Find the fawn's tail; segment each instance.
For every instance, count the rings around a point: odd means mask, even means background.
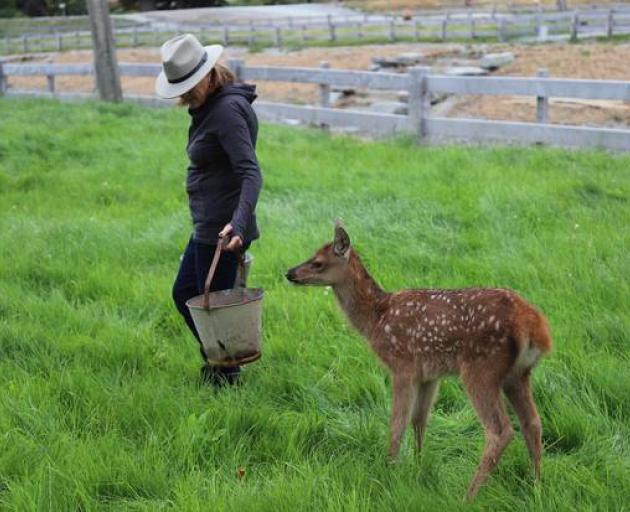
[[[542,356],[550,352],[553,344],[549,326],[547,321],[543,314],[523,300],[517,307],[516,335],[519,353],[517,357],[516,366],[525,369],[533,367]]]

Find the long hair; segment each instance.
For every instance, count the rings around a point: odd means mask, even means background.
[[[209,83],[210,94],[221,88],[227,85],[231,85],[236,81],[236,77],[232,71],[227,67],[222,64],[216,63],[212,69],[209,74],[210,78],[210,85]]]
[[[209,73],[203,78],[209,78],[209,85],[207,94],[212,94],[227,85],[231,85],[236,81],[236,77],[230,69],[222,64],[216,63]],[[189,93],[185,93],[177,99],[177,106],[186,106],[190,104],[190,98],[186,95]]]

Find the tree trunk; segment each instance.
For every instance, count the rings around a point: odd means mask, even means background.
[[[108,101],[122,101],[122,92],[119,75],[111,22],[107,0],[88,0],[87,4],[90,17],[93,43],[94,67],[97,89],[101,100]]]

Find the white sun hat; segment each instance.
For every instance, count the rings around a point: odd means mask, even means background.
[[[165,98],[174,98],[182,95],[194,87],[214,66],[223,52],[223,46],[217,44],[203,47],[193,34],[183,34],[168,40],[161,46],[162,70],[155,81],[155,91],[158,96]]]

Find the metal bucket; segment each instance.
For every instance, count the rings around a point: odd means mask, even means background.
[[[258,288],[246,288],[246,282],[252,258],[247,254],[242,258],[234,289],[209,292],[209,287],[218,263],[222,246],[221,241],[217,246],[205,285],[204,294],[192,298],[186,302],[199,335],[209,364],[217,366],[237,366],[252,362],[260,358],[262,337],[262,321],[261,321],[263,290]]]
[[[251,254],[246,252],[242,258],[241,264],[239,264],[236,278],[234,288],[246,288],[247,284],[247,279],[249,275],[252,262],[254,258]]]

